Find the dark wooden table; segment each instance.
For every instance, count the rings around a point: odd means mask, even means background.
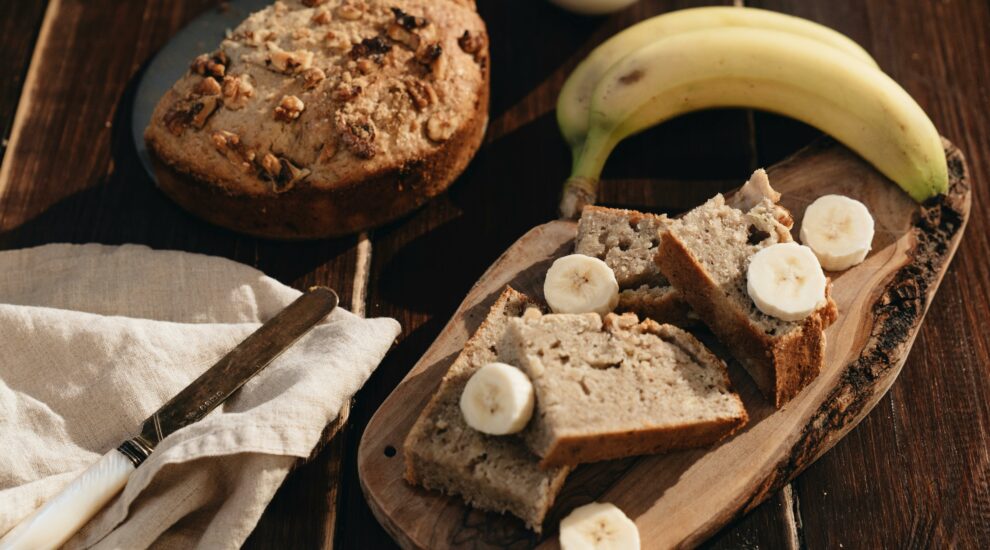
[[[289,476],[246,545],[258,548],[386,548],[394,546],[365,505],[356,476],[355,456],[362,429],[374,411],[432,341],[475,279],[505,248],[530,227],[555,217],[557,193],[569,166],[568,152],[557,132],[553,110],[557,93],[568,72],[593,46],[628,24],[653,14],[703,3],[690,0],[647,0],[610,18],[584,18],[559,11],[542,0],[478,0],[491,35],[493,70],[491,120],[485,144],[469,168],[448,193],[412,215],[367,234],[327,241],[289,244],[263,241],[217,229],[185,214],[159,193],[140,169],[131,143],[129,107],[136,80],[148,58],[178,29],[203,10],[218,8],[218,1],[6,0],[0,4],[0,125],[4,134],[0,175],[0,250],[57,242],[134,243],[220,255],[250,264],[294,287],[325,283],[339,290],[343,303],[370,316],[392,316],[404,326],[399,342],[354,401],[346,424],[327,427],[326,446]],[[754,0],[747,4],[796,14],[830,25],[858,41],[920,102],[938,126],[968,157],[975,197],[971,223],[898,382],[860,426],[782,492],[716,536],[710,545],[725,548],[990,547],[990,223],[984,184],[990,177],[990,6],[985,0]],[[816,137],[816,131],[795,122],[760,113],[726,109],[682,117],[622,144],[607,167],[602,203],[676,212],[743,181],[754,167],[772,164]]]

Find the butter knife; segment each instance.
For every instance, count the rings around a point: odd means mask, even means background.
[[[325,287],[313,287],[301,296],[252,334],[145,420],[140,433],[109,452],[72,482],[61,492],[10,530],[0,541],[0,550],[41,549],[58,548],[83,526],[125,486],[129,477],[153,451],[156,445],[170,434],[203,418],[329,314],[338,305],[338,298],[334,291]]]

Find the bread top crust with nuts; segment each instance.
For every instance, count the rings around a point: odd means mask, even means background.
[[[488,68],[487,35],[482,21],[469,3],[439,0],[287,0],[254,13],[232,31],[215,52],[196,57],[189,70],[159,102],[144,136],[156,153],[170,165],[229,190],[251,194],[280,193],[301,185],[330,189],[346,186],[382,172],[406,166],[432,154],[466,124],[478,124],[478,110],[483,110]]]

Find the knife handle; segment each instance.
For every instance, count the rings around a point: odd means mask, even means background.
[[[60,547],[110,501],[125,485],[129,477],[136,467],[133,461],[115,448],[108,452],[53,498],[10,530],[0,541],[0,550],[54,549]]]

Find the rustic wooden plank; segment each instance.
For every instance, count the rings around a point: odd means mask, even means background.
[[[317,283],[335,287],[344,305],[351,305],[358,259],[355,237],[307,243],[277,243],[240,236],[198,221],[177,208],[152,185],[135,156],[130,134],[130,104],[140,67],[178,28],[205,9],[218,9],[216,0],[192,0],[184,3],[53,0],[48,5],[45,22],[20,101],[9,146],[0,171],[0,248],[15,248],[60,241],[75,242],[134,243],[224,256],[257,267],[285,283],[301,288]],[[338,479],[345,438],[333,436],[342,428],[339,422],[326,428],[323,448],[312,459],[292,473],[261,520],[248,547],[320,547],[332,536],[336,513]],[[25,10],[30,3],[5,3],[0,10]],[[0,97],[0,109],[6,108],[7,94]],[[6,47],[6,30],[0,37],[0,47]],[[27,29],[19,44],[29,43]],[[10,22],[4,18],[0,24],[5,30]],[[2,85],[9,88],[13,78]]]
[[[802,508],[804,536],[809,548],[870,547],[987,547],[990,543],[990,464],[986,443],[990,435],[990,413],[986,398],[990,389],[990,337],[983,327],[990,316],[990,289],[985,266],[990,250],[987,205],[981,194],[990,173],[990,162],[985,154],[990,146],[990,127],[985,114],[990,105],[986,92],[990,79],[986,64],[972,61],[990,56],[990,10],[985,2],[807,2],[792,0],[755,0],[747,4],[788,12],[823,22],[851,36],[869,49],[884,70],[901,83],[924,107],[944,135],[953,140],[968,157],[972,180],[979,189],[969,228],[900,377],[889,394],[854,432],[811,468],[795,484]],[[808,137],[803,128],[763,125],[756,121],[761,145],[792,143]]]
[[[0,61],[3,70],[4,78],[0,85],[0,154],[1,160],[6,147],[14,116],[37,36],[40,29],[47,2],[6,2],[0,5]]]
[[[702,543],[728,522],[774,494],[848,432],[871,410],[897,377],[930,302],[960,240],[970,209],[971,194],[964,163],[958,152],[947,143],[950,166],[950,193],[921,207],[859,157],[831,141],[823,140],[767,171],[799,227],[801,222],[800,207],[823,195],[835,193],[855,197],[872,209],[880,229],[868,260],[852,269],[832,274],[834,300],[842,313],[826,333],[829,341],[824,368],[816,380],[784,407],[776,411],[758,392],[736,363],[730,362],[730,375],[750,414],[750,424],[733,437],[712,448],[580,467],[566,484],[548,521],[550,527],[573,506],[593,499],[614,502],[635,520],[647,548],[691,547]],[[358,455],[360,479],[372,511],[404,548],[494,548],[511,540],[527,546],[535,541],[518,520],[493,514],[467,513],[461,500],[409,487],[403,480],[402,442],[415,419],[408,410],[424,407],[448,364],[505,284],[539,298],[547,264],[570,251],[576,228],[574,222],[556,221],[535,227],[511,246],[479,279],[444,330],[368,424]],[[553,538],[540,542],[539,548],[557,548]],[[398,453],[382,452],[391,447]]]

